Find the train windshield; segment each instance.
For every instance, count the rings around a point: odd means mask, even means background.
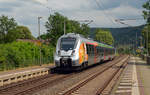
[[[68,51],[69,50],[73,50],[75,45],[76,39],[77,38],[73,38],[69,37],[70,38],[63,38],[61,39],[60,48],[62,50]]]

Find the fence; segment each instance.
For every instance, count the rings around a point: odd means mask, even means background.
[[[150,65],[150,56],[143,55],[139,56],[144,60],[148,62],[146,63]]]
[[[33,58],[27,59],[22,59],[21,61],[17,62],[12,61],[8,61],[4,63],[0,63],[0,71],[10,70],[20,68],[32,66],[38,65],[47,64],[53,63],[53,57],[46,57],[48,58],[44,57],[41,57],[41,61],[40,63],[40,58],[35,58],[37,59]]]

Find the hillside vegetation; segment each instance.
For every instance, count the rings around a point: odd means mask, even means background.
[[[137,34],[137,40],[138,44],[137,42],[138,46],[140,43],[140,37],[142,36],[141,32],[144,27],[144,25],[141,26],[133,27],[117,28],[100,28],[102,29],[110,31],[114,39],[114,45],[116,46],[121,45],[125,45],[123,44],[127,45],[131,44],[135,46],[136,44],[136,32]],[[95,36],[96,31],[95,30],[99,28],[91,28],[90,35],[91,38],[94,38]]]

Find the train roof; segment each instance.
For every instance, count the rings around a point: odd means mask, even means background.
[[[68,33],[65,35],[61,36],[61,38],[66,37],[78,37],[85,41],[85,42],[90,43],[94,45],[103,47],[108,48],[115,48],[113,46],[102,43],[92,40],[94,39],[89,38],[85,38],[83,35],[79,34],[72,33]]]

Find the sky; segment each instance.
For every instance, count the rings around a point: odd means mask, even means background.
[[[101,27],[110,28],[127,27],[127,25],[123,25],[117,22],[116,21],[116,20],[121,19],[127,19],[123,22],[131,26],[138,26],[144,24],[145,24],[145,20],[143,19],[142,12],[144,9],[143,10],[142,5],[148,0],[0,0],[0,16],[5,15],[11,18],[13,17],[19,25],[23,25],[29,27],[29,28],[34,36],[37,37],[38,35],[38,26],[37,19],[39,16],[42,17],[41,22],[41,32],[46,34],[45,23],[50,14],[55,14],[53,13],[58,12],[63,15],[69,18],[70,19],[79,21],[88,20],[92,20],[94,21],[88,25],[91,27]],[[136,20],[127,20],[129,19],[138,19]]]

